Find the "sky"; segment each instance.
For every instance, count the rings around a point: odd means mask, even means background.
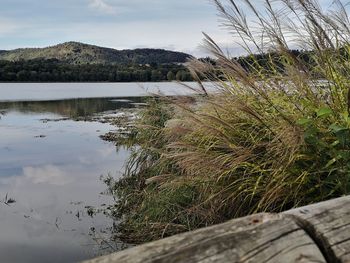
[[[224,48],[234,48],[232,37],[221,27],[215,6],[210,0],[0,0],[0,50],[5,50],[23,47],[44,47],[70,41],[76,41],[95,45],[120,49],[149,48],[161,48],[186,52],[198,57],[207,55],[201,45],[203,37],[202,32],[205,32]],[[323,6],[332,1],[322,0]]]
[[[202,30],[215,37],[218,42],[227,42],[229,37],[224,30],[220,29],[216,9],[210,0],[0,0],[0,49],[11,49],[23,47],[43,47],[69,41],[75,41],[118,49],[149,48],[160,48],[188,52],[195,55],[199,55],[204,52],[199,46],[203,38]]]

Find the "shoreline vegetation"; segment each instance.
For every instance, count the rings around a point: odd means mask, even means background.
[[[171,81],[175,80],[180,81],[193,81],[192,77],[186,67],[180,64],[171,63],[167,64],[161,64],[153,63],[145,65],[141,64],[71,64],[64,61],[60,61],[56,59],[38,59],[34,60],[8,61],[0,60],[0,82],[154,82]]]
[[[206,35],[205,44],[215,58],[215,64],[193,59],[187,67],[199,85],[199,96],[174,98],[158,97],[150,98],[147,107],[140,111],[136,120],[125,125],[127,131],[114,138],[117,145],[128,148],[132,151],[122,178],[118,180],[108,177],[103,179],[116,201],[115,205],[108,208],[110,214],[118,223],[115,231],[117,236],[130,243],[141,243],[219,223],[235,218],[259,212],[278,212],[350,194],[350,62],[350,22],[345,8],[340,1],[335,1],[330,10],[323,11],[315,0],[289,0],[265,1],[265,9],[260,13],[249,0],[240,2],[215,0],[215,4],[226,27],[237,37],[251,59],[248,70],[235,60],[225,54],[210,37]],[[291,52],[291,45],[310,51],[313,66]],[[264,68],[256,59],[256,53],[266,54],[267,50],[278,55],[278,61],[269,55]],[[218,88],[219,92],[212,94],[207,93],[201,79],[212,81]],[[324,84],[320,86],[317,79],[324,79]]]
[[[147,49],[119,50],[91,45],[77,42],[67,42],[65,43],[43,48],[27,48],[5,51],[0,51],[0,81],[15,82],[130,82],[134,81],[140,82],[174,80],[187,81],[192,79],[184,64],[191,56],[185,53],[161,49]]]
[[[211,77],[201,75],[197,76],[193,76],[188,67],[190,60],[184,63],[159,63],[153,62],[149,64],[121,63],[74,63],[66,60],[52,59],[46,59],[42,58],[25,60],[23,59],[14,61],[8,60],[1,60],[0,56],[0,83],[29,83],[44,82],[48,83],[57,82],[110,82],[115,83],[126,82],[156,82],[179,81],[183,82],[196,81],[202,81],[225,80],[219,67],[217,67],[218,60],[210,57],[197,59],[201,62],[211,66],[210,73]],[[280,61],[284,58],[278,53],[274,51],[261,54],[253,54],[245,56],[230,58],[235,62],[239,64],[244,70],[252,73],[256,70],[252,65],[257,64],[266,71],[265,74],[273,75],[277,73],[283,73],[285,70],[285,65]],[[313,51],[297,50],[290,50],[291,54],[303,62],[304,66],[310,69],[317,65],[313,58],[315,54]],[[340,52],[345,60],[349,58],[345,49],[340,47]],[[269,64],[271,60],[277,67],[272,70]],[[316,79],[322,76],[315,75]]]

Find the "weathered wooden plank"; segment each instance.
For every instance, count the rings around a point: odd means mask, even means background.
[[[265,214],[256,215],[230,221],[226,223],[183,234],[178,235],[103,257],[88,261],[90,263],[109,263],[113,262],[124,263],[163,263],[184,262],[188,263],[195,262],[205,263],[210,262],[280,262],[327,262],[311,238],[306,233],[294,220],[294,218],[288,216]]]
[[[285,214],[293,216],[300,226],[306,230],[324,253],[329,262],[350,262],[350,196],[340,198],[329,201],[300,208],[286,212]]]

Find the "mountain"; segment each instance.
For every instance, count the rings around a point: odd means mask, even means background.
[[[160,49],[146,49],[124,50],[119,50],[91,45],[77,42],[67,42],[65,43],[43,48],[24,48],[6,51],[0,50],[0,60],[15,61],[23,60],[46,59],[56,59],[60,61],[64,61],[71,64],[130,64],[128,63],[144,64],[159,63],[157,64],[178,63],[182,63],[186,62],[190,55],[180,52],[171,51]]]

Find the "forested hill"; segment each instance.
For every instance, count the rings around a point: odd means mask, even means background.
[[[42,59],[54,59],[71,64],[148,64],[155,63],[159,64],[178,63],[184,63],[191,56],[184,53],[171,51],[160,49],[146,49],[124,50],[116,50],[116,49],[100,47],[76,42],[67,42],[59,45],[43,48],[26,48],[7,51],[0,50],[0,60],[14,61]]]

